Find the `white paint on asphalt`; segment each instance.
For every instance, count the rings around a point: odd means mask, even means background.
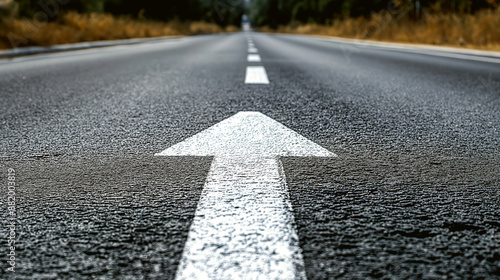
[[[258,49],[254,47],[255,48],[248,48],[248,53],[258,53]]]
[[[441,57],[483,62],[494,63],[500,63],[500,57],[496,53],[491,52],[472,50],[465,50],[441,47],[422,45],[416,45],[412,46],[394,43],[365,41],[352,39],[322,39],[326,41],[357,46],[358,48],[369,47],[377,49],[390,50],[402,52],[420,54]],[[355,52],[359,52],[362,50],[360,49]]]
[[[263,156],[298,156],[331,157],[335,155],[318,145],[290,129],[259,112],[239,112],[239,113],[171,147],[155,155],[160,156],[232,156],[237,155],[248,156],[252,155]]]
[[[325,157],[337,157],[334,154],[259,112],[241,112],[157,154],[161,156],[215,156],[213,161],[192,224],[176,276],[176,280],[187,279],[306,279],[303,260],[296,232],[293,225],[294,221],[285,178],[279,156]]]
[[[500,59],[498,58],[470,55],[455,53],[451,53],[436,51],[425,50],[409,49],[397,49],[393,48],[393,49],[411,53],[423,54],[425,55],[441,57],[452,58],[464,60],[475,61],[492,63],[496,63],[498,64],[500,63]]]
[[[269,82],[265,68],[262,66],[247,66],[246,71],[245,84],[269,84]]]
[[[261,61],[261,57],[257,54],[249,54],[247,57],[247,61],[250,62],[259,62]]]

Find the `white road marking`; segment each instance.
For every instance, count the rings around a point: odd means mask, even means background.
[[[387,50],[387,49],[402,52],[413,53],[440,57],[453,58],[465,60],[493,63],[500,63],[500,58],[486,52],[470,50],[464,50],[449,48],[432,46],[422,45],[417,45],[413,46],[393,43],[365,41],[352,39],[342,39],[322,39],[326,41],[358,46],[359,48],[368,47]]]
[[[176,280],[191,279],[306,279],[303,260],[296,232],[293,225],[294,221],[285,178],[279,157],[284,156],[323,157],[337,157],[334,154],[259,112],[241,112],[157,154],[161,156],[215,156],[213,160],[188,237],[176,276]]]
[[[478,56],[470,55],[455,53],[437,52],[425,50],[420,50],[414,49],[416,50],[408,49],[398,49],[407,52],[408,52],[433,56],[434,56],[459,59],[465,60],[476,61],[492,63],[500,63],[500,59],[498,58],[494,58]]]
[[[259,62],[261,61],[261,57],[257,54],[249,54],[247,57],[247,61],[250,62]]]
[[[248,48],[248,53],[258,53],[258,49],[256,48]]]
[[[245,84],[269,84],[269,82],[265,68],[262,66],[247,66],[246,71]]]

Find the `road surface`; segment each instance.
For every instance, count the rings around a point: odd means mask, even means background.
[[[291,223],[296,232],[305,275],[309,279],[500,279],[500,58],[358,44],[302,36],[261,34],[251,32],[178,38],[152,43],[32,56],[0,61],[0,150],[2,215],[4,222],[12,218],[7,208],[9,168],[16,183],[15,272],[9,272],[7,237],[11,231],[5,222],[0,231],[3,238],[1,279],[174,279],[181,260],[192,222],[213,160],[211,156],[154,156],[158,153],[241,112],[259,112],[317,144],[338,157],[280,157],[293,217]]]

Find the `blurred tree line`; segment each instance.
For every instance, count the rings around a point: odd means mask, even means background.
[[[161,1],[155,0],[49,0],[13,0],[16,4],[16,12],[19,17],[31,18],[41,11],[49,15],[49,21],[55,21],[61,12],[70,11],[75,11],[81,13],[108,13],[119,16],[121,15],[128,16],[137,19],[149,19],[165,21],[176,20],[184,22],[199,21],[215,22],[223,26],[230,25],[234,25],[239,26],[243,14],[245,10],[245,0],[165,0]]]
[[[392,12],[396,12],[403,8],[419,10],[409,14],[416,16],[422,12],[447,13],[473,13],[481,9],[490,8],[495,8],[499,0],[373,0],[369,1],[363,0],[252,0],[249,11],[250,18],[254,24],[259,26],[266,25],[274,28],[280,25],[284,25],[296,22],[307,23],[316,23],[327,24],[334,19],[350,17],[368,17],[371,13],[385,11]]]
[[[403,8],[418,10],[419,15],[423,12],[448,13],[472,13],[485,8],[495,8],[500,0],[360,0],[162,0],[65,0],[0,0],[14,3],[16,16],[30,18],[40,11],[47,13],[49,21],[56,20],[60,13],[66,11],[76,11],[80,13],[109,13],[115,15],[124,15],[139,19],[151,19],[164,21],[177,20],[182,22],[199,21],[214,22],[222,26],[231,25],[239,26],[243,14],[248,14],[253,24],[259,26],[266,25],[272,27],[296,23],[314,23],[327,24],[336,19],[350,17],[366,17],[375,12],[385,11],[396,12]],[[415,10],[414,16],[418,13]]]

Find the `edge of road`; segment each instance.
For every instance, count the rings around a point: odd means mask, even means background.
[[[419,51],[422,53],[427,53],[428,51],[446,53],[450,53],[460,55],[464,55],[496,59],[500,59],[500,51],[492,51],[472,49],[465,49],[453,47],[437,46],[425,44],[413,44],[379,41],[369,40],[355,39],[331,36],[311,34],[276,33],[270,33],[266,32],[266,34],[301,36],[311,37],[328,41],[339,43],[355,45],[361,47],[375,47],[405,51]]]
[[[416,52],[433,55],[428,51],[439,53],[446,53],[483,58],[486,60],[494,58],[495,62],[500,63],[500,51],[491,51],[472,49],[465,49],[453,47],[437,46],[422,44],[413,44],[389,42],[357,39],[311,34],[276,33],[262,32],[271,35],[285,35],[311,37],[333,42],[354,45],[360,47],[376,47],[395,50]],[[164,40],[188,37],[185,35],[177,35],[175,36],[169,36],[145,38],[137,38],[118,40],[112,40],[83,42],[71,44],[62,44],[44,47],[40,46],[15,48],[7,50],[0,50],[0,59],[6,59],[30,55],[42,54],[69,51],[106,47],[128,45],[156,42]],[[350,50],[351,54],[357,50]]]
[[[17,48],[6,50],[0,50],[0,59],[5,59],[29,55],[42,54],[58,52],[78,50],[95,48],[117,46],[138,44],[155,42],[170,39],[174,39],[187,37],[183,35],[178,35],[176,36],[167,36],[159,37],[143,38],[139,38],[116,40],[94,41],[88,42],[84,42],[69,44],[62,44],[49,46],[45,47],[43,46],[25,47]]]

